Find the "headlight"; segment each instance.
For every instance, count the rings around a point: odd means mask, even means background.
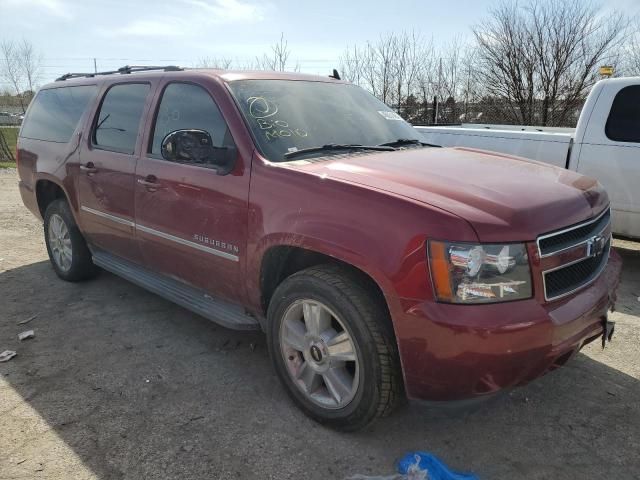
[[[525,244],[472,244],[451,242],[429,241],[428,246],[431,274],[436,296],[439,301],[454,303],[483,303],[500,302],[530,298],[532,294],[531,276]]]

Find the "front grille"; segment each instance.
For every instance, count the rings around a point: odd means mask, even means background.
[[[548,234],[540,237],[538,243],[541,256],[547,256],[585,242],[590,238],[600,233],[606,228],[610,221],[610,212],[608,208],[605,212],[595,219],[585,223],[570,227],[557,233]]]
[[[610,212],[609,208],[596,217],[588,221],[548,234],[540,236],[537,241],[540,257],[543,264],[543,279],[545,299],[549,301],[557,299],[569,294],[591,283],[600,275],[607,263],[611,246],[610,221]],[[559,261],[553,258],[568,253],[573,262],[558,265]],[[581,254],[581,258],[576,258],[575,253]],[[544,269],[545,264],[549,266],[548,270]],[[573,249],[573,252],[565,252]]]
[[[603,250],[597,255],[579,261],[559,269],[544,273],[544,279],[545,293],[547,300],[558,298],[568,294],[594,281],[602,271],[608,259],[610,247],[610,239],[605,245]]]

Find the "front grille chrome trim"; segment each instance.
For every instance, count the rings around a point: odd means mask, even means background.
[[[611,224],[611,214],[610,207],[607,207],[595,217],[575,225],[539,236],[536,241],[539,258],[543,259],[560,255],[564,252],[586,245],[586,254],[581,258],[541,271],[544,297],[546,302],[558,300],[571,295],[587,287],[596,281],[607,266],[612,246],[612,236],[610,232],[606,238],[603,233],[609,231]],[[600,237],[599,241],[606,241],[604,249],[596,253],[592,252],[591,248],[596,237]],[[559,273],[553,279],[547,275],[567,268],[566,274]],[[583,266],[576,266],[591,259],[594,261]],[[554,237],[561,237],[554,241],[542,242],[546,239],[554,239]],[[578,229],[584,229],[585,232],[570,233]],[[545,251],[543,255],[543,245]]]
[[[596,217],[592,219],[564,229],[539,236],[536,241],[539,255],[541,259],[556,255],[563,252],[587,243],[593,235],[598,235],[605,231],[610,224],[610,222],[606,225],[597,233],[593,233],[587,238],[576,243],[558,250],[553,251],[549,253],[543,254],[540,242],[545,239],[557,236],[598,222],[604,216],[608,213],[610,214],[610,207],[607,207]]]
[[[611,248],[612,238],[614,237],[611,236],[608,243],[608,248],[602,253],[603,257],[599,268],[591,275],[591,279],[584,283],[579,284],[576,288],[558,295],[550,297],[547,294],[546,275],[553,272],[576,264],[589,259],[591,257],[585,257],[542,272],[543,289],[545,301],[549,302],[561,299],[574,293],[590,285],[596,281],[607,266]]]

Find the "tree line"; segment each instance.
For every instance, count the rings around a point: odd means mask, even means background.
[[[616,76],[640,75],[640,20],[627,18],[622,12],[605,13],[597,4],[581,0],[535,0],[524,3],[502,0],[477,24],[471,27],[471,41],[455,38],[443,44],[416,31],[384,34],[377,39],[346,48],[336,63],[342,77],[368,90],[411,122],[417,124],[446,123],[494,123],[548,126],[575,126],[582,105],[591,87],[600,77],[598,70],[601,65],[613,65]],[[0,75],[11,88],[15,100],[25,109],[41,74],[42,58],[28,41],[0,43]],[[195,66],[226,69],[230,68],[299,71],[300,65],[292,59],[292,50],[282,34],[280,39],[265,53],[249,61],[239,61],[217,56],[201,58]]]
[[[1,104],[5,106],[19,106],[24,113],[36,89],[41,76],[42,67],[42,56],[28,40],[24,39],[19,42],[5,40],[0,43],[0,77],[9,87],[0,92]]]
[[[376,41],[347,49],[341,58],[340,66],[345,78],[369,90],[413,123],[450,123],[467,122],[535,125],[544,126],[575,126],[582,105],[591,87],[601,78],[597,69],[603,65],[615,66],[616,75],[640,75],[640,25],[617,12],[606,14],[596,5],[578,0],[536,0],[523,4],[503,1],[490,11],[486,19],[472,27],[472,42],[466,43],[456,40],[439,47],[416,32],[387,34]]]

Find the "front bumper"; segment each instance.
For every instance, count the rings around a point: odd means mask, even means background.
[[[394,318],[407,394],[410,398],[433,401],[462,400],[495,393],[502,389],[526,383],[563,364],[586,344],[603,335],[603,321],[614,302],[622,264],[619,255],[612,249],[607,266],[595,282],[576,293],[555,302],[541,303],[535,298],[515,302],[480,305],[461,305],[427,302],[414,305]]]

